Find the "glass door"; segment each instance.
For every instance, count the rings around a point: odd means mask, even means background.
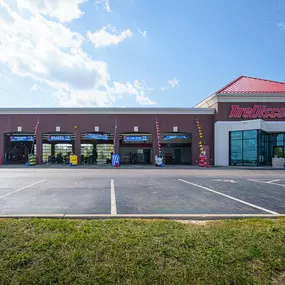
[[[258,153],[259,152],[258,158],[259,158],[258,164],[261,165],[269,165],[271,164],[271,160],[269,148],[269,134],[266,133],[262,131],[260,131],[259,134],[259,139],[258,143],[259,147]]]

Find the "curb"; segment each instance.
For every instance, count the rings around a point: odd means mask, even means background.
[[[23,215],[17,214],[8,214],[6,215],[0,215],[0,219],[13,218],[17,219],[24,218],[42,218],[47,219],[45,218],[52,219],[173,219],[178,220],[176,219],[183,220],[213,220],[234,219],[257,218],[262,218],[273,219],[281,217],[285,217],[285,214],[276,215],[270,214],[203,214],[205,215],[197,214],[119,214],[115,215],[109,214],[21,214]]]

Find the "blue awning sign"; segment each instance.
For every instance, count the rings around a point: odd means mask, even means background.
[[[69,135],[50,135],[52,136],[48,136],[48,141],[71,141],[71,136]]]
[[[21,142],[28,141],[32,141],[34,140],[34,136],[10,136],[10,141],[15,142]]]
[[[188,137],[184,135],[174,135],[170,136],[165,136],[163,137],[163,141],[165,141],[177,139],[182,139],[186,140]]]
[[[109,136],[106,134],[96,134],[88,133],[84,135],[85,140],[86,139],[101,140],[109,140]]]
[[[124,136],[124,142],[137,142],[148,141],[148,136]]]

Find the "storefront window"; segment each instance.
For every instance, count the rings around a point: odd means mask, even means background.
[[[249,130],[245,131],[238,131],[230,132],[230,165],[271,165],[272,161],[272,157],[276,154],[276,148],[280,146],[283,151],[285,156],[285,133],[267,133],[263,131],[259,130]]]
[[[257,139],[247,139],[243,140],[243,165],[256,165],[257,163]]]
[[[257,131],[255,130],[246,130],[248,131],[243,131],[243,139],[256,139],[257,137]]]
[[[231,161],[231,165],[242,165],[242,140],[232,140],[231,145],[231,157],[230,155]]]
[[[238,131],[230,132],[230,165],[257,165],[257,131],[255,130],[249,130],[247,131]]]
[[[242,131],[234,131],[232,132],[231,133],[231,139],[234,140],[241,140],[242,138]]]

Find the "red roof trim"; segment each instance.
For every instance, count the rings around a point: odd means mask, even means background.
[[[231,82],[224,87],[217,91],[215,94],[223,93],[226,94],[255,94],[257,93],[262,94],[262,93],[267,94],[281,93],[285,93],[285,83],[276,81],[268,80],[252,77],[245,76],[241,76]],[[267,87],[263,90],[257,86],[257,90],[254,90],[254,88],[249,88],[249,87],[252,83],[252,81],[249,83],[241,79],[253,79],[254,81],[258,81],[272,83],[275,85],[274,88]],[[276,83],[280,86],[284,85],[284,91],[283,88],[282,86],[281,90],[276,90]],[[242,80],[240,87],[239,85],[235,86],[235,82],[236,83],[241,80]],[[232,89],[229,87],[233,86],[233,88]],[[245,90],[248,88],[250,90]],[[272,88],[272,92],[270,90]]]
[[[230,86],[245,76],[241,76],[232,81],[222,88],[220,89],[216,92],[214,93],[221,93],[222,91]]]

